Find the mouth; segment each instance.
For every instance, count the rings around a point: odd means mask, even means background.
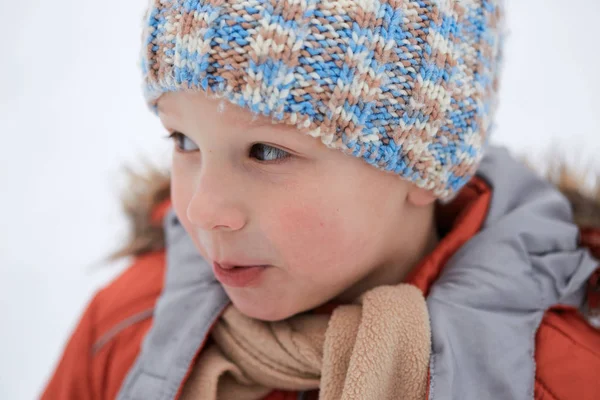
[[[261,277],[265,273],[263,272],[271,266],[269,265],[236,265],[229,263],[223,263],[213,262],[213,271],[217,280],[225,286],[234,287],[248,287],[257,285]]]

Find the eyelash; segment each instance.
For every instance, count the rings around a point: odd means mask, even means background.
[[[199,150],[189,151],[183,150],[179,144],[179,140],[186,138],[186,136],[179,132],[173,132],[166,136],[167,139],[173,141],[176,151],[177,151],[184,154],[198,151]]]
[[[274,160],[266,161],[255,158],[255,161],[261,164],[277,164],[281,163],[285,161],[293,155],[282,149],[263,143],[254,143],[251,147],[249,151],[249,156],[252,157],[252,152],[256,146],[263,146],[271,151],[283,153],[284,155]],[[183,134],[179,132],[173,132],[166,136],[166,138],[173,141],[175,146],[176,151],[184,154],[197,152],[199,150],[187,151],[180,148],[179,141],[187,137]]]

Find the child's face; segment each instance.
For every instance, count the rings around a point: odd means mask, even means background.
[[[370,287],[388,283],[397,283],[428,249],[432,233],[433,197],[393,174],[380,171],[359,159],[328,148],[318,140],[290,126],[272,123],[265,117],[254,118],[248,110],[207,98],[203,92],[193,93],[176,92],[163,95],[159,102],[160,118],[169,132],[177,132],[172,172],[172,199],[176,213],[201,254],[210,263],[216,262],[240,265],[268,265],[268,267],[233,275],[247,275],[230,280],[217,270],[216,274],[235,306],[248,316],[265,320],[279,320],[315,307],[335,298],[350,299]]]

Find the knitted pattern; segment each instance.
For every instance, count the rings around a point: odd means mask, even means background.
[[[381,169],[395,173],[444,199],[453,196],[475,173],[488,139],[496,103],[502,36],[502,0],[152,0],[145,17],[142,58],[145,98],[155,111],[156,100],[167,91],[200,90],[281,122],[293,125],[322,141],[327,146],[360,158]]]

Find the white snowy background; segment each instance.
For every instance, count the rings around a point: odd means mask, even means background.
[[[170,149],[157,119],[148,112],[141,97],[137,65],[141,18],[147,0],[74,1],[70,0],[12,2],[2,0],[0,34],[3,43],[0,55],[0,349],[0,400],[36,399],[55,365],[66,341],[91,295],[120,271],[125,263],[107,264],[101,260],[125,238],[126,226],[119,207],[118,190],[122,184],[120,168],[123,164],[138,165],[142,156],[162,165],[168,165]],[[529,154],[536,160],[543,160],[550,149],[557,149],[579,167],[600,169],[596,156],[600,153],[600,1],[584,0],[572,3],[556,0],[509,1],[508,14],[510,30],[495,140],[520,154]]]

